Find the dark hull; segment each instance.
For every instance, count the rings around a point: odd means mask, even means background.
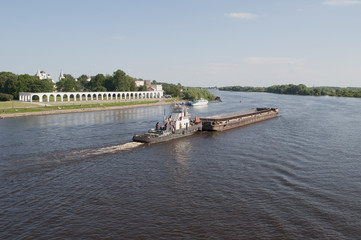
[[[239,127],[258,122],[274,118],[279,116],[278,109],[270,108],[258,108],[256,109],[252,109],[247,111],[225,114],[203,118],[201,118],[203,126],[202,129],[204,131],[221,131],[234,128]]]
[[[197,132],[202,130],[202,124],[197,124],[186,128],[180,129],[175,131],[175,133],[174,133],[167,131],[160,131],[156,133],[151,133],[137,134],[133,136],[133,141],[147,143],[157,143],[171,140],[175,139],[192,135]]]

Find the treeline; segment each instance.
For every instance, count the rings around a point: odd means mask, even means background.
[[[286,85],[275,85],[268,87],[246,87],[236,86],[222,87],[218,90],[228,91],[232,91],[255,92],[264,92],[280,94],[305,95],[314,96],[322,96],[326,95],[330,96],[347,97],[361,97],[361,88],[350,88],[328,87],[308,87],[303,84],[296,85],[292,84]]]
[[[115,91],[148,91],[147,86],[141,86],[137,87],[135,83],[136,80],[141,80],[127,75],[123,70],[117,70],[111,75],[98,74],[90,78],[84,74],[77,78],[75,78],[69,74],[64,74],[64,78],[55,84],[51,79],[40,79],[36,76],[32,76],[28,74],[17,75],[10,72],[0,72],[0,100],[18,99],[20,92],[51,92],[55,91],[62,92],[92,92]],[[198,88],[186,87],[179,84],[178,85],[165,83],[158,83],[163,85],[164,94],[184,99],[197,99],[202,98],[210,100],[214,100],[215,96],[211,94],[208,90]],[[155,80],[151,83],[158,84]]]
[[[17,75],[13,73],[9,72],[0,72],[0,93],[7,94],[2,96],[7,96],[6,99],[11,99],[19,97],[19,92],[52,92],[54,89],[54,84],[51,80],[47,79],[42,80],[35,76],[32,76],[27,74]]]
[[[199,88],[193,87],[185,87],[178,83],[179,84],[160,83],[163,87],[164,92],[166,95],[170,95],[174,97],[176,97],[187,100],[196,100],[201,98],[205,99],[210,100],[210,101],[215,100],[216,96],[212,94],[206,89]]]
[[[51,79],[39,79],[39,77],[26,74],[17,75],[10,72],[0,72],[0,100],[18,99],[20,92],[51,92],[55,91],[62,92],[83,92],[120,91],[147,91],[147,87],[145,86],[136,87],[135,80],[138,79],[128,76],[123,70],[117,70],[111,75],[98,74],[90,78],[90,82],[88,76],[84,74],[77,78],[75,78],[69,74],[64,74],[64,78],[55,84]]]
[[[98,74],[92,77],[90,81],[88,81],[88,76],[82,75],[76,79],[72,76],[68,74],[64,74],[64,78],[60,80],[60,81],[56,83],[56,87],[57,91],[62,92],[69,92],[78,91],[91,92],[114,91],[146,91],[148,87],[144,86],[137,88],[135,82],[138,79],[128,76],[123,70],[117,70],[112,75],[108,75]]]

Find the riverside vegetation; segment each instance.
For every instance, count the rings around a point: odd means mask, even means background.
[[[111,75],[98,74],[91,77],[89,82],[85,73],[76,79],[69,74],[64,74],[64,78],[55,84],[51,79],[40,79],[36,76],[32,76],[28,74],[22,74],[18,75],[10,72],[0,72],[0,102],[1,114],[11,113],[53,111],[71,109],[99,108],[147,104],[153,104],[159,102],[159,100],[125,101],[106,102],[102,101],[97,103],[91,102],[86,104],[77,102],[68,104],[59,102],[59,98],[56,102],[52,102],[46,106],[42,106],[30,103],[21,103],[13,100],[19,98],[19,92],[51,92],[55,91],[62,92],[91,92],[114,91],[148,91],[146,86],[136,87],[135,80],[143,80],[131,77],[121,70],[117,70]],[[165,100],[166,103],[175,99],[180,100],[192,100],[202,98],[210,100],[217,98],[206,89],[187,87],[177,84],[162,83],[154,80],[152,84],[162,84],[165,95],[169,95],[173,98]],[[38,102],[35,99],[34,103]]]
[[[64,78],[55,84],[49,79],[39,79],[38,77],[27,74],[16,75],[16,74],[9,72],[0,72],[0,101],[18,99],[19,95],[19,92],[52,92],[55,90],[59,92],[94,92],[117,91],[146,91],[148,90],[146,86],[136,87],[135,80],[143,80],[128,76],[123,70],[117,70],[111,75],[107,75],[99,74],[92,76],[90,81],[87,81],[88,77],[84,74],[76,79],[71,74],[64,74]],[[170,95],[173,97],[189,100],[204,98],[210,100],[214,100],[215,96],[205,89],[189,87],[185,87],[180,84],[171,84],[158,82],[154,80],[152,84],[163,84],[164,95]]]
[[[305,95],[314,96],[325,96],[323,95],[342,97],[356,97],[361,98],[361,88],[351,88],[329,87],[308,87],[303,84],[296,85],[292,84],[286,85],[275,85],[268,87],[248,87],[234,86],[222,87],[218,90],[225,91],[231,91],[254,92],[264,92],[280,94]]]

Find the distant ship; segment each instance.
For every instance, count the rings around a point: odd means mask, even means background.
[[[193,106],[197,106],[206,105],[208,104],[208,100],[206,100],[202,98],[201,99],[191,102],[192,107]]]

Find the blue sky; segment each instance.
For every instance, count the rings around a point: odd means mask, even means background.
[[[125,71],[128,75],[139,78],[192,86],[269,86],[277,84],[305,84],[309,86],[342,86],[361,87],[361,0],[164,0],[5,0],[0,0],[0,71],[8,71],[18,74],[35,74],[38,69],[43,70],[57,78],[61,70],[76,77],[82,75],[111,74],[118,69]]]

